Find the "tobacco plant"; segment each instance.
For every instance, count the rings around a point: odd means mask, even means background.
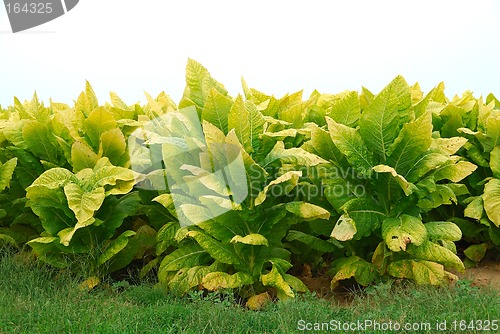
[[[492,94],[488,96],[485,103],[482,98],[474,99],[471,92],[465,92],[462,97],[456,97],[439,112],[436,123],[440,124],[440,131],[444,137],[457,134],[467,140],[461,151],[462,155],[477,165],[478,169],[467,179],[467,184],[471,194],[460,203],[464,206],[463,216],[455,218],[455,222],[459,225],[464,233],[464,239],[470,244],[464,251],[467,260],[473,264],[482,260],[488,249],[500,247],[500,104]]]
[[[341,280],[353,277],[361,284],[366,285],[382,274],[413,279],[419,283],[440,284],[455,276],[446,269],[464,270],[463,264],[457,256],[454,242],[462,237],[459,229],[454,223],[443,221],[422,221],[422,214],[439,206],[457,202],[457,196],[467,193],[467,187],[457,183],[474,171],[476,166],[453,154],[466,142],[456,137],[446,139],[433,137],[432,112],[424,99],[418,102],[417,87],[409,87],[402,77],[397,77],[375,97],[366,91],[360,98],[356,93],[344,93],[334,97],[326,96],[323,100],[328,107],[326,114],[327,131],[320,127],[313,127],[311,141],[305,144],[307,149],[330,161],[323,169],[325,195],[337,212],[341,215],[331,233],[332,237],[346,244],[348,251],[347,257],[335,260],[332,267],[333,287]]]
[[[169,209],[176,221],[166,224],[158,233],[157,254],[164,253],[158,270],[159,280],[170,289],[183,294],[193,287],[202,287],[209,290],[236,289],[244,296],[256,294],[270,288],[275,289],[279,298],[294,297],[294,290],[303,291],[307,290],[301,281],[287,272],[292,266],[289,252],[281,243],[292,225],[308,220],[328,220],[330,216],[328,211],[292,194],[300,183],[308,181],[299,166],[312,167],[324,161],[317,156],[291,145],[299,133],[291,122],[275,119],[269,111],[269,103],[257,104],[240,96],[235,99],[228,96],[223,86],[212,79],[206,70],[193,60],[187,66],[187,87],[180,105],[185,108],[155,120],[136,135],[136,152],[131,163],[143,161],[145,156],[151,159],[147,166],[142,166],[147,173],[145,182],[155,189],[164,189],[165,193],[153,199]]]

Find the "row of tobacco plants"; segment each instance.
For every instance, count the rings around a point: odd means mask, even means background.
[[[300,279],[301,267],[312,268],[312,275],[328,273],[332,287],[347,279],[366,285],[381,277],[407,278],[423,284],[440,285],[456,279],[455,275],[500,246],[500,103],[491,93],[486,99],[474,97],[470,91],[448,100],[442,83],[424,95],[417,84],[410,87],[400,75],[376,95],[366,89],[326,95],[315,91],[304,101],[301,91],[278,98],[248,87],[243,80],[243,94],[234,97],[198,63],[189,59],[186,71],[186,87],[179,105],[163,92],[156,98],[147,95],[147,105],[128,105],[112,92],[109,103],[100,106],[89,83],[72,106],[51,101],[47,107],[35,98],[23,103],[14,98],[14,105],[0,111],[0,243],[32,251],[38,259],[60,269],[86,270],[90,287],[107,275],[131,266],[140,267],[141,275],[155,275],[164,288],[182,295],[193,289],[233,290],[246,299],[270,290],[283,300],[308,289]]]

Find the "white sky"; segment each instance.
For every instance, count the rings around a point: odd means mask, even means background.
[[[73,10],[56,20],[21,33],[12,35],[4,6],[0,7],[0,104],[5,107],[13,103],[13,95],[23,100],[31,98],[35,89],[40,99],[71,103],[84,88],[85,80],[89,80],[102,103],[109,100],[109,91],[115,91],[126,103],[145,102],[144,90],[154,96],[163,90],[179,102],[184,86],[184,69],[188,57],[199,60],[234,96],[241,92],[240,77],[244,77],[249,86],[277,96],[304,88],[306,96],[315,88],[322,92],[335,93],[348,89],[359,90],[364,86],[376,93],[398,74],[402,74],[411,85],[418,80],[425,92],[444,80],[449,98],[470,88],[478,96],[492,92],[500,98],[500,1],[491,0],[347,1],[290,1],[267,0],[240,1],[94,0],[81,0]]]

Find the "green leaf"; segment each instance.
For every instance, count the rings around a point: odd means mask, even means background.
[[[393,143],[397,136],[400,128],[400,122],[409,121],[409,117],[408,111],[411,106],[411,96],[408,84],[401,76],[398,76],[375,97],[372,103],[365,108],[362,113],[360,123],[360,133],[367,146],[384,162],[388,155],[390,145]]]
[[[494,177],[498,179],[500,179],[500,145],[497,145],[490,153],[490,166]]]
[[[221,242],[202,232],[196,231],[189,231],[186,236],[193,237],[202,248],[207,252],[216,260],[222,263],[231,264],[237,263],[240,260],[231,247]]]
[[[484,257],[488,248],[488,244],[486,243],[480,243],[482,244],[477,244],[471,245],[464,250],[464,254],[468,257],[467,258],[473,261],[477,262],[481,261]]]
[[[189,292],[189,290],[202,284],[202,281],[205,276],[213,270],[209,266],[195,266],[190,268],[186,267],[178,271],[174,277],[169,281],[168,285],[171,291],[179,295],[183,295]]]
[[[58,158],[60,151],[56,139],[54,135],[46,124],[39,123],[38,121],[26,121],[22,131],[22,135],[31,152],[39,158],[43,160],[55,163],[58,163]]]
[[[196,61],[192,59],[188,59],[186,67],[186,85],[181,102],[179,104],[179,108],[184,108],[191,105],[195,105],[199,115],[201,114],[206,100],[212,89],[216,89],[222,95],[226,96],[228,93],[224,86],[212,78],[212,77],[206,68]]]
[[[373,157],[371,152],[367,148],[360,134],[356,129],[337,123],[327,116],[326,119],[330,136],[337,149],[344,154],[351,165],[355,166],[364,172],[368,172],[373,166]]]
[[[326,115],[330,117],[338,123],[348,126],[355,126],[359,119],[361,114],[360,104],[358,94],[356,91],[346,91],[335,95],[325,94],[321,95],[317,102],[318,106],[326,109]]]
[[[483,216],[484,210],[484,206],[483,199],[480,195],[476,197],[472,197],[471,199],[472,199],[467,206],[464,211],[464,216],[478,220],[480,220]]]
[[[415,163],[427,150],[432,143],[432,128],[431,115],[430,113],[426,113],[415,121],[404,124],[402,129],[392,145],[389,148],[388,153],[389,155],[386,164],[393,167],[400,175],[404,175],[413,167]]]
[[[286,210],[291,213],[306,220],[320,219],[324,219],[328,220],[330,217],[330,213],[326,210],[316,205],[309,203],[297,201],[293,201],[295,202],[290,202],[285,204]]]
[[[5,234],[1,234],[0,232],[0,247],[6,244],[11,244],[9,245],[17,246],[17,243],[14,238]]]
[[[449,156],[431,151],[428,151],[422,155],[407,172],[404,176],[409,182],[416,182],[422,177],[428,173],[436,169],[448,161],[449,161]]]
[[[311,139],[302,145],[301,148],[307,151],[315,154],[319,156],[324,159],[331,161],[338,167],[347,165],[346,159],[333,143],[328,131],[326,131],[314,124],[309,127],[308,130],[311,131]]]
[[[234,129],[239,140],[245,149],[245,151],[251,154],[257,150],[259,146],[259,135],[263,133],[263,126],[265,122],[264,117],[257,109],[253,103],[249,101],[244,101],[240,94],[232,106],[228,116],[228,130]]]
[[[71,148],[71,157],[74,173],[78,172],[83,169],[88,168],[93,168],[99,159],[99,157],[88,145],[84,143],[79,141],[75,141]]]
[[[442,264],[448,267],[454,268],[460,271],[466,270],[461,260],[450,250],[433,242],[427,241],[418,246],[414,245],[408,245],[407,252],[419,259],[437,262]]]
[[[412,194],[416,189],[415,185],[407,181],[403,176],[399,175],[395,169],[389,166],[385,165],[378,165],[373,167],[373,170],[378,173],[390,173],[391,177],[395,180],[404,192],[406,196],[408,196]]]
[[[290,287],[296,291],[301,292],[308,292],[309,290],[305,284],[299,278],[289,274],[284,274],[283,277],[285,281]]]
[[[342,245],[327,241],[306,233],[300,231],[290,230],[287,235],[286,238],[287,241],[298,241],[302,243],[315,250],[322,252],[332,252],[336,250],[342,246]]]
[[[412,279],[418,284],[424,285],[428,284],[435,285],[441,285],[445,283],[448,277],[453,276],[445,271],[443,265],[429,261],[405,260],[400,260],[391,263],[387,270],[388,274],[394,277]]]
[[[366,286],[372,282],[378,275],[376,267],[372,264],[366,261],[359,257],[355,256],[350,256],[350,257],[338,259],[339,260],[334,261],[332,270],[334,275],[331,281],[331,288],[334,289],[338,285],[341,280],[345,280],[351,278],[355,278],[356,282],[364,286]]]
[[[395,252],[405,251],[408,244],[420,245],[427,239],[427,230],[421,220],[415,217],[407,215],[402,215],[397,218],[389,218],[383,221],[382,226],[382,236],[389,249]]]
[[[357,198],[347,201],[340,209],[349,215],[348,216],[352,219],[357,231],[353,239],[359,240],[364,237],[368,237],[373,232],[379,229],[381,223],[387,216],[383,209],[381,208],[370,199],[361,197],[363,198]]]
[[[500,227],[500,179],[491,179],[485,186],[483,196],[484,208],[488,217],[496,226],[496,227]]]
[[[98,265],[102,265],[108,261],[116,255],[126,247],[129,242],[129,238],[137,234],[133,231],[128,230],[124,232],[110,243],[99,257],[97,261]]]
[[[158,277],[160,282],[164,282],[167,276],[167,272],[171,271],[175,271],[179,270],[183,268],[188,268],[198,266],[206,263],[208,259],[207,252],[200,247],[200,246],[196,244],[191,243],[189,244],[185,244],[171,253],[164,257],[162,261],[158,270]]]
[[[462,238],[462,232],[459,227],[455,224],[451,222],[431,222],[424,224],[428,235],[430,240],[437,241],[437,240],[458,241]]]
[[[254,282],[252,276],[246,273],[242,272],[238,272],[231,275],[224,272],[211,272],[206,275],[202,280],[203,287],[210,291],[216,291],[222,289],[231,289],[240,288],[244,286],[253,284]]]
[[[17,158],[13,158],[2,164],[0,161],[0,192],[2,191],[9,186],[12,176],[17,165]]]
[[[230,242],[233,243],[241,243],[249,245],[260,245],[269,246],[269,242],[268,241],[263,235],[255,233],[253,233],[247,235],[243,237],[239,235],[235,235],[231,240]]]
[[[98,107],[93,110],[84,121],[83,128],[87,136],[88,136],[93,147],[97,149],[99,146],[101,135],[107,131],[111,130],[117,127],[118,125],[112,113],[108,111],[105,107]]]
[[[169,222],[165,224],[158,230],[156,238],[158,242],[156,246],[156,255],[158,256],[162,254],[170,245],[174,244],[175,240],[175,236],[177,232],[180,227],[178,222]]]
[[[231,98],[218,92],[214,87],[210,92],[205,102],[204,108],[202,112],[202,119],[209,122],[214,125],[221,130],[226,134],[228,133],[228,117],[232,106],[234,102]]]

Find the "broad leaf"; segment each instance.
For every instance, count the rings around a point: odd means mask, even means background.
[[[249,274],[242,272],[238,272],[231,275],[224,272],[212,272],[204,276],[201,283],[206,290],[215,291],[221,289],[229,289],[240,288],[247,285],[253,284],[254,282],[253,278]]]
[[[239,235],[234,236],[231,240],[230,242],[233,243],[240,243],[250,245],[260,245],[269,246],[269,242],[268,241],[264,236],[260,234],[253,233],[247,235],[243,237]]]
[[[326,117],[329,132],[332,140],[338,150],[344,154],[351,165],[357,167],[363,172],[367,172],[374,166],[372,153],[367,148],[358,130],[352,128],[336,122],[330,118]]]
[[[485,185],[483,197],[484,204],[484,208],[489,219],[498,227],[500,227],[500,179],[492,179]]]
[[[408,244],[420,245],[427,239],[427,231],[424,224],[422,223],[420,219],[407,215],[402,215],[397,218],[387,218],[382,224],[382,235],[389,249],[395,252],[405,251]]]
[[[426,284],[437,285],[441,285],[450,280],[457,280],[456,276],[450,274],[445,271],[443,265],[433,262],[428,261],[406,260],[394,261],[389,265],[387,270],[390,275],[395,277],[402,278],[413,279],[417,284],[428,285]]]
[[[441,263],[447,267],[454,268],[460,271],[464,271],[465,268],[461,260],[453,252],[448,249],[433,242],[427,241],[418,246],[414,245],[408,245],[407,252],[419,259]]]
[[[0,161],[0,192],[4,190],[7,186],[8,187],[15,169],[17,164],[17,160],[18,159],[14,158],[3,164]]]
[[[350,257],[339,259],[334,262],[333,265],[332,271],[334,275],[331,281],[331,288],[334,289],[338,285],[341,280],[345,280],[351,278],[355,278],[356,282],[364,286],[366,286],[372,282],[378,275],[376,267],[372,264],[356,256],[350,256]]]
[[[296,202],[290,202],[285,204],[286,210],[297,216],[302,218],[306,220],[319,219],[330,219],[330,213],[326,210],[316,205],[309,203],[304,202],[300,202],[294,201]]]
[[[363,139],[370,148],[382,161],[386,161],[390,146],[394,141],[398,135],[400,122],[409,120],[408,110],[411,106],[411,96],[408,85],[402,77],[398,76],[376,96],[371,104],[363,110],[360,122],[360,133]]]

